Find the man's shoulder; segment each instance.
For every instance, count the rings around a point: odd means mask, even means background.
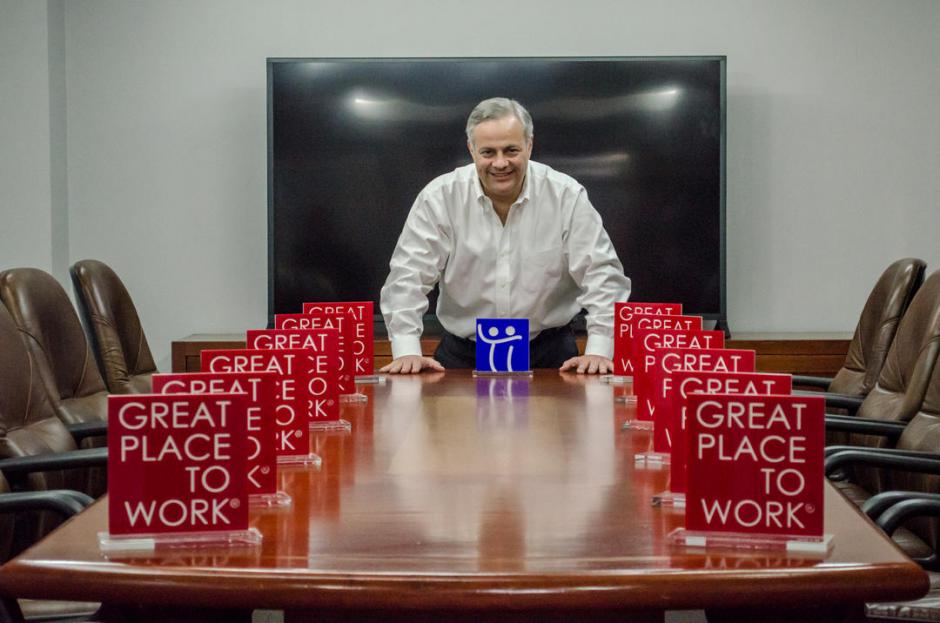
[[[569,189],[577,191],[584,187],[575,179],[569,175],[554,169],[546,164],[530,160],[528,174],[535,183],[558,189]]]
[[[429,182],[424,188],[422,192],[428,194],[451,193],[458,189],[464,190],[473,186],[475,177],[475,168],[473,164],[471,164],[459,167],[447,173],[438,176]]]

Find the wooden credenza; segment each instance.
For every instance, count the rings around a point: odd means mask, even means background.
[[[834,375],[842,365],[851,339],[852,333],[737,333],[725,344],[729,348],[753,349],[757,354],[757,367],[759,371],[829,376]],[[245,348],[244,334],[193,334],[172,342],[172,372],[194,372],[200,369],[200,352],[205,349]],[[391,348],[387,339],[375,339],[375,365],[377,369],[391,361]],[[425,355],[432,355],[438,343],[438,338],[422,339],[422,349]],[[579,338],[579,345],[583,350],[585,338]]]

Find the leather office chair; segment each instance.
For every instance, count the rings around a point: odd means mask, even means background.
[[[6,307],[0,304],[0,459],[31,457],[38,455],[53,455],[61,457],[74,457],[76,451],[82,456],[95,456],[106,457],[106,448],[77,450],[75,437],[56,415],[36,365],[19,334],[18,329]],[[41,490],[60,489],[83,490],[88,478],[87,469],[79,469],[74,464],[64,464],[62,469],[38,472],[26,470],[15,472],[8,470],[6,464],[0,460],[0,470],[17,490]],[[43,512],[32,524],[17,525],[17,543],[30,543],[49,531],[59,520]],[[99,461],[97,465],[102,466],[105,461]]]
[[[909,422],[922,407],[940,352],[940,270],[931,274],[916,294],[900,323],[877,382],[858,407],[857,417],[827,417],[827,431],[838,430],[849,432],[849,443],[854,446],[889,447],[897,436],[864,434],[865,426],[870,426],[874,432],[878,432],[879,422],[889,421],[903,424]],[[853,480],[867,490],[874,492],[882,490],[877,470],[861,468],[855,472]]]
[[[151,392],[151,375],[157,370],[135,306],[123,283],[110,267],[98,260],[82,260],[74,264],[70,270],[79,308],[91,337],[92,345],[106,384],[110,392],[120,394]]]
[[[838,394],[864,397],[875,386],[900,322],[915,294],[923,282],[926,265],[924,261],[914,258],[904,258],[893,263],[883,272],[871,292],[863,308],[844,362],[835,377],[794,376],[794,385],[807,385]]]
[[[37,366],[38,373],[46,388],[56,413],[65,424],[107,420],[107,390],[90,349],[80,321],[64,289],[52,276],[41,270],[30,268],[18,268],[0,272],[0,299],[12,316]]]

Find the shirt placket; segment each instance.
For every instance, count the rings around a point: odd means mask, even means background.
[[[512,228],[510,224],[512,217],[511,211],[504,226],[500,224],[499,233],[499,242],[497,258],[497,285],[496,306],[497,316],[501,318],[510,317],[510,306],[512,275],[511,269],[512,257],[511,253],[512,247]]]

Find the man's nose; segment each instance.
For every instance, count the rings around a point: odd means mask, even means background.
[[[494,168],[501,169],[506,167],[508,163],[507,158],[502,154],[498,154],[495,159],[494,164]]]

